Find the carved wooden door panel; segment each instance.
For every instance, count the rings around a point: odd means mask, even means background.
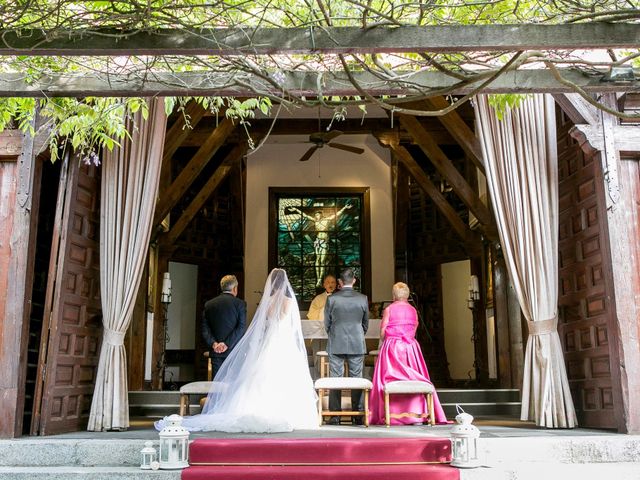
[[[607,251],[608,234],[604,201],[604,194],[600,155],[596,150],[586,154],[567,132],[574,125],[560,112],[558,117],[559,197],[559,332],[564,352],[570,386],[580,427],[616,428],[616,421],[614,407],[618,393],[615,387],[615,330],[612,326],[615,314],[608,285],[611,277],[610,259]]]
[[[54,234],[43,326],[35,401],[35,411],[32,424],[32,434],[46,435],[86,429],[96,375],[102,330],[99,281],[99,235],[100,171],[95,167],[81,164],[76,156],[68,159],[68,173],[61,175],[56,217],[59,223]]]

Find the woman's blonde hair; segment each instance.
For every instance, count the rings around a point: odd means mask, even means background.
[[[392,292],[394,299],[403,300],[409,299],[410,291],[408,285],[402,282],[399,282],[393,285]]]

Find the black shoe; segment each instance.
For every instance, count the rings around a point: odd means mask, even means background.
[[[363,425],[364,423],[364,421],[362,417],[352,417],[352,425]]]
[[[332,417],[325,422],[328,425],[339,425],[340,423],[340,421],[338,417]]]

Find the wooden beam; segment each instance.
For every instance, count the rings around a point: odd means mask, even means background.
[[[192,131],[204,116],[206,112],[200,105],[193,101],[186,104],[185,111],[176,120],[166,133],[165,140],[159,185],[160,191],[166,191],[171,184],[172,178],[172,160],[173,156],[177,150],[192,133]],[[167,216],[161,220],[163,231],[167,231],[169,227],[169,218]],[[190,126],[187,126],[185,117],[189,117]],[[199,147],[205,142],[204,138],[198,145]]]
[[[229,96],[234,97],[255,96],[257,91],[279,96],[284,89],[294,95],[313,97],[318,95],[318,83],[323,85],[322,94],[347,96],[362,95],[343,71],[314,71],[310,72],[283,72],[283,82],[274,85],[260,77],[249,73],[191,72],[151,72],[139,77],[130,75],[85,73],[79,74],[54,74],[27,81],[22,73],[0,73],[0,97],[73,97],[96,96],[106,97],[155,96]],[[353,77],[358,84],[371,95],[404,95],[432,90],[449,89],[451,94],[471,94],[486,77],[464,84],[444,72],[424,71],[401,76],[406,83],[398,81],[384,81],[369,72],[354,72]],[[544,69],[529,69],[505,73],[483,88],[483,93],[574,93],[568,86],[557,81],[552,72]],[[636,91],[640,82],[617,83],[600,81],[606,71],[600,71],[600,75],[592,73],[588,75],[577,70],[561,69],[562,78],[590,93]]]
[[[167,234],[163,236],[161,242],[167,245],[173,245],[186,228],[232,169],[232,165],[242,157],[246,150],[246,146],[242,145],[236,145],[223,161],[182,214],[178,220]]]
[[[481,144],[474,131],[469,127],[456,110],[438,118],[446,129],[462,148],[472,161],[476,167],[480,169],[484,175],[484,164]],[[449,102],[442,96],[437,96],[426,99],[426,103],[434,110],[442,110],[450,106]]]
[[[595,22],[566,24],[476,25],[395,26],[368,28],[350,27],[294,28],[268,28],[164,29],[145,32],[114,29],[70,30],[58,35],[39,29],[0,30],[0,55],[106,56],[171,55],[213,55],[218,56],[291,54],[412,53],[419,52],[508,51],[533,50],[635,48],[640,44],[640,24]]]
[[[473,332],[474,352],[476,379],[480,387],[487,387],[489,382],[488,350],[486,306],[486,290],[485,286],[486,282],[483,278],[483,256],[479,256],[470,258],[470,271],[471,275],[475,275],[480,279],[481,291],[480,298],[474,302],[474,306],[471,310],[473,322]]]
[[[515,288],[512,287],[513,282],[511,282],[507,290],[507,298],[508,318],[507,322],[509,326],[510,356],[512,385],[517,386],[522,386],[524,369],[524,354],[526,347],[526,339],[527,331],[525,326],[523,330],[523,317]]]
[[[152,343],[152,378],[151,382],[153,390],[162,390],[164,381],[164,356],[166,351],[165,338],[165,320],[166,312],[165,307],[161,302],[161,293],[163,274],[169,271],[169,254],[161,249],[157,246],[152,246],[153,251],[150,254],[150,272],[154,272],[153,284],[153,320]]]
[[[434,204],[469,249],[470,246],[472,251],[478,250],[479,240],[465,223],[461,219],[455,210],[429,178],[407,149],[397,144],[388,144],[398,158],[427,195],[430,197]]]
[[[425,130],[416,117],[405,115],[400,115],[400,121],[402,125],[413,137],[416,142],[439,172],[444,176],[451,185],[456,193],[478,220],[483,225],[489,226],[493,223],[491,215],[488,209],[481,201],[476,193],[471,187],[449,159],[439,147],[435,139]]]
[[[27,354],[32,291],[33,287],[36,240],[40,192],[39,184],[43,166],[36,161],[37,153],[34,149],[35,139],[30,135],[24,135],[18,160],[0,169],[0,213],[0,320],[0,365],[2,365],[2,375],[0,379],[0,438],[17,437],[22,436],[27,364]],[[36,115],[32,121],[31,126],[36,129]]]
[[[16,161],[20,155],[23,147],[24,134],[19,130],[15,129],[0,131],[0,161]]]
[[[410,205],[410,193],[409,174],[408,170],[401,161],[392,162],[392,183],[393,215],[394,223],[393,227],[394,239],[393,243],[394,247],[394,262],[395,280],[409,283],[408,260],[408,245]]]
[[[147,261],[138,290],[136,297],[131,323],[127,332],[124,343],[126,351],[128,363],[127,374],[129,390],[144,390],[145,359],[146,339],[147,307],[146,305],[149,279],[148,270],[148,263]]]
[[[590,124],[592,125],[598,123],[600,116],[598,110],[592,105],[588,103],[577,93],[567,93],[563,94],[554,94],[553,97],[556,102],[571,120],[575,124]]]
[[[494,319],[496,331],[496,337],[498,376],[498,380],[500,388],[513,388],[511,366],[511,345],[509,329],[508,298],[509,280],[504,257],[495,255],[495,248],[493,257],[495,260],[493,274],[494,296]]]
[[[154,220],[154,231],[187,190],[215,154],[221,145],[223,145],[231,131],[235,128],[232,120],[225,118],[211,133],[209,137],[181,172],[165,193],[161,195]]]
[[[163,153],[163,163],[168,159],[170,160],[178,149],[203,117],[206,112],[200,105],[193,101],[188,103],[183,114],[180,113],[174,124],[170,127],[165,136],[165,141]],[[190,127],[186,126],[185,116],[189,117]]]
[[[291,136],[300,135],[307,137],[310,133],[318,131],[318,125],[317,110],[311,110],[316,114],[316,118],[280,118],[274,123],[274,119],[252,119],[249,132],[252,136],[269,134],[270,137],[287,135]],[[397,132],[397,129],[392,129],[389,117],[371,117],[367,116],[363,119],[359,118],[349,117],[342,121],[333,123],[333,127],[346,135],[359,134],[375,134]],[[186,140],[182,143],[181,147],[199,147],[209,134],[215,121],[215,117],[205,117],[196,128],[192,130]],[[438,139],[439,145],[453,145],[457,143],[440,123],[434,118],[426,118],[422,120]],[[238,128],[229,136],[229,141],[239,143],[246,140],[246,133]],[[410,143],[413,139],[404,132],[399,132],[401,136],[400,141]],[[254,137],[254,143],[258,143]]]
[[[619,125],[613,124],[604,129],[602,122],[591,125],[583,124],[574,126],[569,133],[573,138],[580,139],[580,137],[585,137],[580,140],[586,140],[592,147],[598,150],[603,151],[605,147],[605,129],[611,133],[615,151],[627,153],[640,152],[640,129],[635,125]]]

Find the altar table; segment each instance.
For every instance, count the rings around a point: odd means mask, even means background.
[[[327,334],[324,327],[324,321],[302,319],[301,321],[303,337],[306,339],[320,340],[321,339],[327,339]],[[364,338],[369,339],[380,339],[380,329],[381,319],[369,319],[369,326]]]

